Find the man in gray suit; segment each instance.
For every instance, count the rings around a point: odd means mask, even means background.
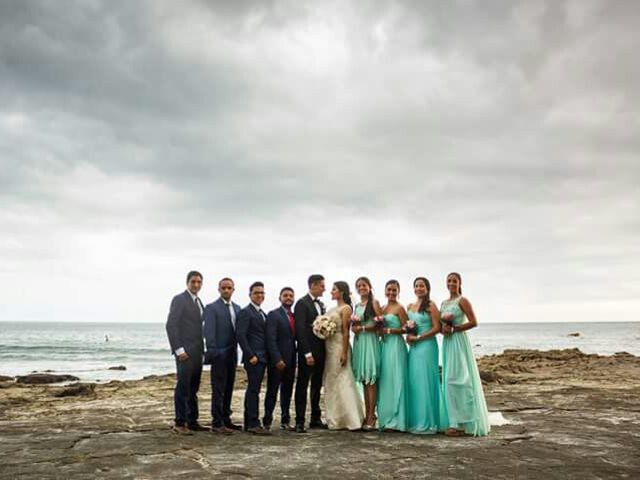
[[[172,353],[176,357],[177,377],[177,382],[174,393],[175,417],[173,431],[182,434],[190,434],[194,431],[209,430],[198,423],[198,408],[197,393],[199,389],[202,367],[203,354],[204,350],[202,328],[202,318],[204,307],[198,295],[202,285],[202,275],[196,271],[190,271],[187,276],[187,290],[175,296],[172,301],[166,325],[166,329]]]

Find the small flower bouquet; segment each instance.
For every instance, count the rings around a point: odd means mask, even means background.
[[[374,317],[374,323],[377,333],[381,333],[385,327],[386,323],[384,316],[378,316]]]
[[[359,316],[354,313],[355,314],[352,314],[350,318],[350,321],[352,328],[353,326],[357,327],[361,326],[362,322]]]
[[[314,321],[312,325],[312,330],[315,336],[319,338],[324,340],[336,333],[337,329],[337,325],[335,321],[331,318],[326,315],[319,315]]]
[[[404,334],[405,333],[409,335],[416,335],[417,333],[417,327],[416,322],[412,320],[408,320],[403,327]]]
[[[443,332],[445,326],[449,326],[452,330],[453,329],[454,321],[454,315],[450,312],[445,312],[441,317],[441,318],[443,325]]]

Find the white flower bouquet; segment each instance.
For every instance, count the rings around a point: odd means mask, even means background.
[[[314,321],[312,325],[312,329],[315,336],[319,338],[324,340],[336,333],[337,329],[337,325],[335,321],[331,318],[326,315],[319,315]]]

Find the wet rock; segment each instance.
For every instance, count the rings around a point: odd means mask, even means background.
[[[118,365],[120,366],[112,366],[108,368],[108,370],[119,371],[125,371],[127,370],[126,366],[122,365]]]
[[[94,394],[96,384],[92,383],[80,383],[63,388],[54,394],[54,396],[59,398],[63,397],[74,396],[85,396]]]
[[[14,377],[4,376],[5,375],[0,375],[0,382],[10,382],[14,381]]]
[[[20,376],[16,377],[16,382],[22,384],[38,385],[47,384],[67,382],[74,381],[78,381],[80,378],[70,375],[62,374],[62,375],[47,373],[33,373],[28,375]]]
[[[568,334],[568,336],[573,337],[579,337],[580,335],[580,333],[578,332],[575,332]]]
[[[503,377],[497,373],[493,371],[486,371],[482,370],[484,371],[480,371],[480,376],[483,383],[502,383]]]

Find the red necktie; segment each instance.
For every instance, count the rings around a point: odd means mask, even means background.
[[[287,310],[287,313],[289,321],[291,331],[293,336],[295,337],[295,333],[294,318],[293,313],[292,315],[291,311]]]

